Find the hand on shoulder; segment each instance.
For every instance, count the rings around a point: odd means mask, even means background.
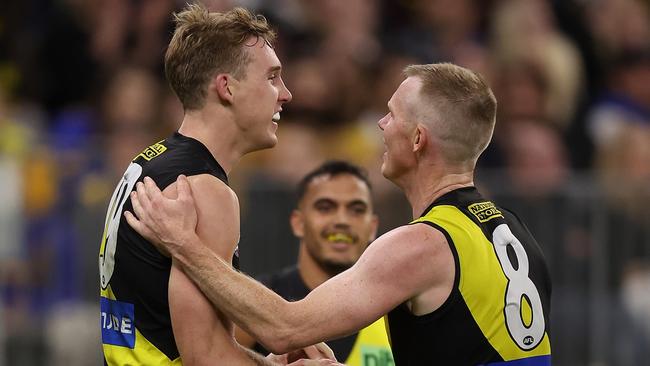
[[[124,214],[127,221],[133,229],[157,247],[164,253],[174,253],[186,242],[194,240],[198,217],[190,184],[187,177],[180,175],[175,183],[170,186],[163,193],[151,178],[147,177],[136,185],[136,190],[131,192],[131,200],[134,213],[126,211]]]

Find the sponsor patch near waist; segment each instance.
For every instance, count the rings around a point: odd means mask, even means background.
[[[551,355],[544,355],[542,356],[538,356],[515,360],[500,362],[491,363],[483,365],[478,366],[551,366]]]
[[[361,345],[361,353],[362,361],[361,365],[366,366],[395,366],[391,351],[385,347],[365,345]]]
[[[102,331],[102,342],[105,344],[127,347],[133,349],[135,346],[135,323],[134,305],[129,303],[112,300],[101,296],[100,301],[100,309],[101,313],[100,324]]]

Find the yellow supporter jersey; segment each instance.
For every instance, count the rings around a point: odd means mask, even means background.
[[[326,342],[334,352],[338,360],[348,366],[395,366],[386,330],[384,318],[381,318],[358,332],[343,338]],[[265,275],[258,278],[261,282],[287,300],[294,301],[304,298],[310,291],[304,283],[296,266],[291,266],[269,275]],[[263,355],[269,353],[259,344],[255,344],[254,349]]]
[[[395,366],[385,326],[384,318],[381,318],[360,331],[357,336],[352,350],[344,363],[348,366]]]

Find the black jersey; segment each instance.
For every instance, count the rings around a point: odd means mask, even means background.
[[[171,267],[171,259],[163,255],[151,244],[131,228],[123,217],[124,210],[133,211],[129,194],[134,188],[135,184],[147,176],[151,177],[161,190],[174,182],[181,173],[188,176],[203,174],[213,175],[227,184],[227,175],[205,146],[197,140],[176,133],[170,137],[147,148],[132,161],[115,190],[109,204],[99,256],[101,298],[100,296],[102,340],[105,362],[109,365],[135,364],[140,365],[176,365],[181,364],[172,329],[168,299],[168,283]]]
[[[548,272],[541,250],[528,230],[517,216],[485,200],[474,187],[455,190],[440,197],[413,224],[427,224],[443,232],[448,242],[455,261],[455,281],[450,295],[440,308],[429,314],[414,316],[403,303],[388,314],[389,331],[396,365],[465,365],[550,366],[549,315],[551,286]]]
[[[383,320],[383,318],[363,329],[359,332],[339,339],[326,342],[332,349],[338,360],[349,366],[369,366],[373,365],[388,366],[393,365],[392,355]],[[259,277],[261,282],[288,301],[295,301],[305,298],[310,291],[304,283],[297,267],[291,266],[273,274]],[[268,353],[260,344],[256,344],[254,349],[263,354]]]

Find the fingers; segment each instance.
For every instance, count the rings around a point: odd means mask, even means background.
[[[346,366],[337,362],[328,359],[312,360],[306,359],[302,359],[289,364],[289,366],[335,366],[337,365],[342,366]]]
[[[193,199],[192,194],[191,186],[190,186],[188,178],[184,175],[178,175],[177,181],[178,199],[182,201],[192,202]]]
[[[337,361],[333,351],[328,345],[321,341],[320,343],[301,348],[302,349],[295,350],[287,354],[287,360],[290,362],[300,359],[315,359],[313,360],[326,359]]]
[[[140,221],[129,211],[124,211],[124,215],[127,222],[134,230],[144,237],[150,240],[153,235],[149,228]]]
[[[306,347],[301,350],[306,356],[306,358],[313,359],[320,359],[325,358],[337,361],[334,353],[330,347],[324,342],[320,342],[320,343]]]
[[[142,205],[143,200],[147,200],[146,198],[146,194],[144,194],[138,195],[136,191],[132,191],[130,195],[132,207],[136,216],[141,219],[145,217],[146,213],[146,212]],[[138,222],[140,224],[141,224],[139,220]],[[128,223],[131,224],[131,222]]]
[[[323,357],[320,353],[318,349],[313,345],[305,347],[300,351],[307,357],[305,358],[314,359],[322,359]]]
[[[152,205],[143,183],[139,182],[136,185],[136,190],[130,193],[131,202],[135,215],[129,211],[125,211],[124,214],[128,224],[137,232],[149,241],[154,242],[156,238],[149,225],[151,225],[150,213],[152,212]]]
[[[139,232],[142,228],[142,223],[130,212],[125,210],[124,215],[124,216],[128,224],[134,229]]]
[[[162,197],[162,193],[161,191],[156,184],[151,178],[147,176],[143,179],[145,191],[148,196],[149,199],[154,202],[161,199]]]
[[[313,346],[304,347],[302,350],[306,356],[306,358],[313,359],[317,359],[330,358],[334,360],[336,360],[332,352],[331,356],[325,352],[323,352],[316,346],[318,345],[311,345]]]
[[[159,208],[159,204],[163,197],[162,193],[153,180],[148,176],[143,179],[143,182],[138,182],[136,185],[136,191],[131,193],[131,198],[135,213],[140,220],[147,222],[146,218],[149,213],[155,212],[154,210]],[[136,209],[136,205],[140,206]]]
[[[337,360],[333,351],[325,342],[321,342],[314,345],[314,346],[319,352],[319,353],[332,360]]]
[[[134,208],[135,213],[140,220],[144,220],[143,219],[148,212],[151,212],[151,201],[144,184],[141,182],[136,183],[136,190],[131,192],[131,198],[132,204]]]

